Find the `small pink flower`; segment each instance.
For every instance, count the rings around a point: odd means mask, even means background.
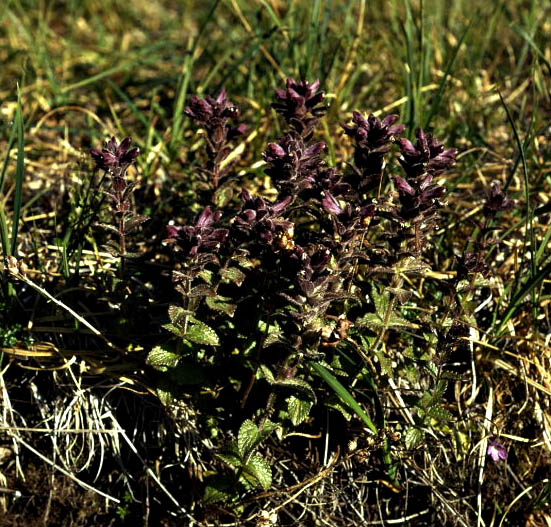
[[[506,460],[508,455],[506,447],[502,445],[502,444],[495,440],[490,440],[488,444],[487,453],[493,460],[493,461],[497,462],[502,460]]]

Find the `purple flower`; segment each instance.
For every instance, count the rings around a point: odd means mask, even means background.
[[[502,460],[506,460],[508,455],[507,449],[502,444],[495,440],[489,440],[487,450],[487,454],[492,458],[495,463]]]
[[[323,92],[318,91],[320,83],[319,79],[311,83],[307,81],[296,81],[289,77],[286,81],[286,89],[276,89],[275,93],[277,100],[272,106],[276,112],[283,116],[289,126],[305,138],[309,136],[316,125],[319,119],[325,112],[327,107],[321,104],[324,98]]]
[[[277,143],[270,143],[262,156],[268,165],[265,171],[270,177],[274,185],[285,194],[295,195],[305,189],[312,188],[316,182],[318,173],[324,163],[320,155],[326,147],[326,143],[322,142],[306,145],[302,138],[293,134],[287,134]]]
[[[129,137],[124,138],[118,145],[114,135],[109,141],[105,142],[102,149],[90,149],[90,154],[96,163],[97,168],[101,169],[114,175],[121,176],[126,169],[134,162],[139,154],[139,147],[130,148],[133,140]]]
[[[220,246],[227,238],[229,233],[227,229],[216,228],[216,224],[222,215],[220,211],[213,212],[210,207],[206,207],[193,226],[175,226],[171,225],[167,226],[167,237],[187,255],[194,257],[200,252],[204,253],[218,250]]]
[[[375,215],[376,210],[375,205],[371,204],[353,208],[350,203],[345,203],[344,209],[330,192],[326,191],[323,196],[322,203],[324,210],[333,216],[336,230],[343,243],[356,236],[359,229],[368,227],[370,223],[370,219]]]
[[[510,199],[508,199],[505,193],[501,189],[499,183],[493,183],[491,190],[483,209],[483,214],[488,218],[495,216],[498,212],[506,210],[514,206],[514,202]]]
[[[235,234],[240,238],[251,239],[264,242],[270,244],[275,241],[280,248],[288,248],[294,245],[292,241],[294,226],[292,222],[280,217],[292,200],[291,195],[272,205],[266,203],[262,197],[254,197],[244,188],[241,195],[242,204],[241,209],[236,217],[233,225],[235,230]]]
[[[388,153],[391,148],[392,144],[396,139],[405,129],[405,125],[395,125],[399,115],[389,115],[382,120],[371,114],[366,120],[360,112],[353,112],[352,125],[343,125],[344,132],[353,139],[355,143],[354,164],[357,170],[361,173],[363,177],[373,179],[373,176],[379,176],[384,165],[384,156]],[[369,181],[368,186],[373,182]]]
[[[235,119],[239,114],[239,110],[231,102],[227,97],[227,93],[223,88],[216,99],[209,96],[202,99],[194,95],[191,97],[189,106],[185,108],[185,114],[196,121],[204,124],[210,126],[213,120],[221,119],[225,121],[229,119]]]
[[[401,156],[399,160],[408,177],[417,177],[427,172],[433,177],[437,176],[455,164],[455,158],[457,153],[457,149],[444,149],[444,145],[430,134],[425,134],[422,129],[417,129],[416,134],[417,140],[414,146],[408,139],[400,139]]]

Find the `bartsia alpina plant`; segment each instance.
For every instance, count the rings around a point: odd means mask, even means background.
[[[209,176],[209,183],[213,189],[217,189],[226,175],[231,170],[230,166],[221,166],[231,151],[231,142],[246,132],[246,125],[242,124],[232,126],[230,122],[235,121],[239,115],[239,110],[228,98],[225,90],[221,90],[216,99],[208,96],[203,99],[193,95],[189,105],[185,110],[185,114],[205,129],[206,153],[207,160],[203,172]]]
[[[114,221],[114,225],[98,224],[104,228],[118,235],[118,244],[111,242],[105,245],[108,251],[120,257],[121,261],[121,274],[124,270],[124,259],[135,255],[127,251],[126,242],[127,235],[140,225],[149,219],[147,216],[140,215],[135,213],[132,206],[132,193],[134,189],[134,184],[128,180],[127,170],[135,163],[140,152],[138,147],[132,147],[132,139],[128,137],[124,138],[119,144],[114,136],[109,140],[105,142],[102,149],[91,149],[90,154],[96,165],[96,170],[101,170],[109,176],[110,182],[108,189],[101,191],[110,199]]]
[[[186,113],[205,130],[205,169],[212,177],[211,191],[216,194],[219,183],[232,190],[234,198],[221,203],[208,198],[194,222],[184,226],[172,221],[167,227],[167,241],[174,264],[172,275],[178,299],[169,308],[170,323],[164,326],[181,344],[174,351],[152,350],[149,363],[165,374],[182,360],[228,376],[211,390],[234,389],[235,408],[225,408],[225,416],[247,416],[234,441],[217,457],[224,465],[206,482],[205,501],[231,501],[240,492],[255,487],[269,488],[271,468],[257,451],[272,431],[283,437],[309,419],[312,407],[341,385],[360,386],[368,376],[372,381],[364,386],[378,409],[376,422],[357,406],[333,402],[333,407],[358,414],[371,434],[385,435],[389,419],[405,434],[403,448],[412,450],[423,441],[425,427],[434,426],[434,419],[449,419],[443,403],[447,381],[446,359],[463,346],[471,318],[453,290],[443,310],[436,309],[419,293],[430,284],[430,260],[426,258],[443,208],[447,173],[455,166],[457,150],[443,146],[433,135],[417,129],[415,143],[400,137],[405,128],[394,114],[380,118],[354,111],[351,124],[344,125],[345,137],[353,147],[352,159],[331,167],[326,158],[326,143],[317,137],[317,126],[327,110],[319,83],[288,79],[285,88],[276,90],[272,108],[283,118],[284,128],[281,137],[270,140],[262,154],[271,193],[263,193],[256,182],[236,178],[231,165],[224,165],[239,110],[230,103],[224,90],[215,98],[192,97]],[[387,378],[408,379],[411,389],[408,411],[415,419],[406,421],[396,399],[387,397]],[[492,189],[483,214],[488,219],[511,205],[498,188]],[[391,442],[380,440],[381,462],[393,484],[398,485]]]

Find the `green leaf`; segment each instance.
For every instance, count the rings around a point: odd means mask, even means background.
[[[215,311],[224,313],[230,317],[234,317],[233,316],[237,307],[236,305],[229,302],[230,298],[228,297],[222,297],[218,296],[213,298],[210,297],[206,298],[206,303],[208,307]]]
[[[180,337],[184,337],[184,332],[181,328],[169,323],[170,324],[164,324],[162,327],[167,330]]]
[[[411,426],[407,428],[404,439],[406,448],[409,449],[413,449],[420,445],[423,440],[425,435],[424,431],[416,427]]]
[[[241,286],[246,277],[245,273],[244,273],[239,269],[235,267],[231,267],[220,270],[220,274],[223,280],[231,282],[237,285],[237,286]]]
[[[179,326],[183,324],[185,320],[186,316],[188,317],[192,315],[192,313],[179,306],[175,305],[170,305],[168,310],[169,317],[173,325]]]
[[[283,333],[278,323],[275,321],[269,325],[268,329],[268,333],[264,342],[264,346],[266,347],[279,342],[284,342],[285,338]]]
[[[233,189],[229,186],[223,186],[225,187],[220,187],[215,191],[214,196],[214,200],[217,208],[221,209],[225,207],[231,200],[233,196]]]
[[[238,468],[242,466],[242,464],[241,460],[238,455],[233,454],[229,453],[224,453],[220,454],[216,454],[214,455],[228,465],[232,467]]]
[[[225,503],[230,502],[233,496],[232,491],[235,492],[233,482],[233,478],[216,474],[218,475],[209,478],[206,486],[203,501],[208,504],[215,503]]]
[[[346,421],[351,421],[353,414],[349,410],[351,409],[341,401],[342,400],[335,395],[333,395],[327,400],[323,403],[328,407],[338,411],[344,417]]]
[[[167,382],[162,382],[156,387],[156,392],[157,396],[161,402],[165,406],[170,406],[174,401],[174,396],[170,386]]]
[[[452,417],[450,412],[446,409],[441,406],[434,406],[428,410],[427,415],[430,417],[435,419],[439,421],[449,421]]]
[[[242,459],[246,459],[253,451],[260,439],[260,434],[257,425],[250,420],[245,420],[241,426],[238,435],[238,440],[237,445],[239,454]]]
[[[189,323],[185,337],[188,340],[197,344],[204,344],[208,345],[217,346],[220,344],[219,338],[215,331],[204,323],[196,320]]]
[[[178,354],[172,351],[166,349],[161,346],[157,346],[149,352],[146,360],[146,364],[162,372],[166,372],[170,368],[174,368],[177,364],[180,358]]]
[[[384,352],[380,350],[375,350],[375,354],[378,360],[381,367],[381,371],[383,375],[392,376],[394,371],[392,364],[392,360],[385,356]]]
[[[356,325],[360,327],[368,327],[374,329],[380,328],[401,327],[414,327],[411,322],[395,313],[391,308],[390,297],[390,293],[387,289],[380,293],[374,283],[372,284],[371,297],[375,307],[375,313],[368,313],[356,320]]]
[[[192,297],[204,297],[202,296],[210,297],[214,297],[216,294],[213,287],[206,284],[199,284],[191,289],[187,295],[187,296]]]
[[[408,256],[401,259],[396,265],[394,269],[396,274],[405,275],[423,275],[430,270],[430,266],[426,263],[412,256]]]
[[[298,398],[294,396],[290,396],[287,400],[288,409],[288,413],[291,421],[294,426],[297,426],[303,422],[308,416],[313,404],[312,400],[305,400]]]
[[[262,378],[266,379],[269,384],[274,384],[275,380],[274,374],[273,373],[266,365],[262,364],[258,367],[257,376],[258,379],[262,379]]]
[[[295,378],[289,379],[276,379],[273,384],[280,387],[289,388],[300,392],[308,396],[312,401],[316,402],[317,398],[315,393],[311,386],[304,380]]]
[[[244,476],[250,475],[254,477],[258,485],[260,485],[265,491],[271,486],[272,480],[272,475],[270,466],[267,460],[264,459],[256,455],[250,458],[245,468]]]
[[[149,216],[139,215],[134,215],[132,216],[126,220],[125,225],[125,233],[129,233],[137,227],[151,218],[147,217]]]
[[[214,274],[212,271],[204,269],[198,273],[198,276],[202,278],[207,284],[211,285],[212,283],[213,278]]]

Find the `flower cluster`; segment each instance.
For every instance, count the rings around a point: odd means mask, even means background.
[[[417,140],[414,146],[408,139],[400,139],[401,156],[399,161],[403,168],[408,179],[412,179],[420,177],[427,174],[434,178],[454,165],[457,153],[457,149],[445,149],[442,143],[441,143],[430,134],[425,134],[422,129],[417,129],[416,134]]]
[[[272,205],[267,204],[265,200],[261,197],[253,197],[246,189],[242,189],[241,198],[242,203],[240,212],[236,216],[232,227],[236,237],[242,241],[259,241],[266,244],[271,244],[275,242],[277,246],[282,247],[291,246],[294,231],[294,227],[292,222],[281,217],[291,201],[290,196]]]
[[[266,174],[270,176],[272,182],[279,191],[286,195],[297,196],[302,190],[311,188],[315,185],[319,173],[324,163],[320,155],[327,146],[322,142],[306,145],[302,138],[288,134],[276,143],[270,143],[262,156],[267,163]]]
[[[426,134],[419,128],[416,132],[417,140],[415,146],[407,139],[400,139],[401,156],[399,161],[405,172],[407,178],[395,177],[395,183],[399,193],[399,197],[402,207],[399,215],[405,220],[410,220],[415,218],[426,219],[430,210],[434,208],[435,199],[442,197],[445,193],[445,188],[434,183],[434,178],[453,166],[455,163],[456,149],[444,149],[443,145],[430,134]]]
[[[116,222],[116,227],[108,226],[110,230],[114,230],[119,235],[119,243],[116,251],[122,257],[127,256],[126,245],[126,235],[149,218],[135,214],[132,210],[131,197],[134,185],[127,180],[127,170],[136,160],[139,154],[139,147],[132,147],[132,138],[126,137],[119,144],[114,136],[109,141],[105,142],[102,149],[90,149],[90,155],[96,164],[96,168],[102,170],[111,176],[111,188],[103,193],[109,197],[113,207],[113,212]],[[114,252],[115,246],[107,247],[109,251]]]
[[[277,89],[275,93],[277,101],[272,104],[272,108],[283,117],[290,128],[291,128],[306,140],[309,139],[321,116],[325,114],[327,107],[321,104],[324,98],[323,92],[318,91],[320,84],[319,79],[311,83],[307,81],[297,81],[289,77],[286,82],[286,89]]]
[[[351,203],[346,203],[343,208],[333,195],[327,191],[324,195],[322,202],[323,209],[334,217],[335,231],[340,242],[344,243],[357,236],[364,229],[368,228],[371,218],[375,217],[376,209],[374,204],[352,207]]]
[[[513,200],[509,199],[498,183],[494,183],[491,188],[490,192],[486,199],[483,209],[484,221],[476,224],[477,235],[474,239],[470,240],[472,246],[471,250],[465,250],[458,259],[458,278],[462,279],[478,273],[485,275],[489,272],[485,260],[488,246],[496,242],[490,238],[494,229],[491,224],[499,212],[507,210],[514,206]]]
[[[196,96],[191,97],[190,105],[185,110],[185,114],[204,127],[206,133],[207,155],[207,163],[204,171],[210,176],[213,189],[217,189],[221,178],[225,176],[230,167],[222,169],[221,165],[231,151],[230,142],[246,132],[246,126],[242,124],[235,126],[230,126],[229,121],[237,119],[240,110],[228,99],[226,90],[222,90],[215,99],[209,96],[202,99]]]
[[[186,256],[193,257],[197,256],[201,252],[210,252],[218,250],[220,246],[228,237],[228,229],[218,228],[216,226],[222,215],[220,211],[213,212],[210,207],[206,207],[200,215],[194,225],[190,226],[177,226],[169,225],[167,228],[167,239],[175,241],[174,246]]]
[[[90,154],[95,162],[97,168],[109,173],[114,177],[123,178],[126,171],[129,166],[134,163],[139,154],[139,147],[130,148],[133,140],[129,137],[124,138],[118,145],[116,138],[113,136],[110,140],[105,142],[102,149],[91,149]]]
[[[384,168],[384,157],[390,150],[397,137],[404,131],[405,126],[400,124],[393,124],[398,120],[398,115],[388,115],[382,121],[371,113],[366,120],[360,112],[353,112],[352,124],[343,125],[344,132],[354,140],[354,164],[355,172],[353,176],[360,176],[360,181],[355,184],[360,193],[368,191],[376,185]]]

